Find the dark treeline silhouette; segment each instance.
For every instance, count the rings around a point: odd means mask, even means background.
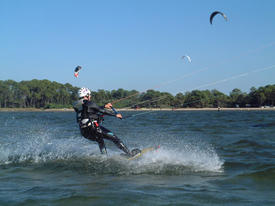
[[[275,85],[268,85],[266,86],[257,88],[253,87],[251,88],[249,93],[242,92],[240,89],[233,89],[228,96],[217,90],[194,90],[190,92],[183,93],[179,93],[174,96],[170,93],[151,90],[141,93],[135,90],[128,91],[128,90],[121,89],[109,91],[105,90],[92,91],[93,100],[100,105],[102,105],[108,102],[117,102],[113,105],[118,108],[139,108],[143,107],[150,108],[162,108],[166,107],[175,108],[202,108],[206,107],[210,108],[223,107],[250,107],[275,106]],[[17,82],[12,80],[0,81],[0,108],[71,108],[72,103],[77,100],[77,93],[78,87],[75,87],[68,83],[62,84],[54,81],[52,82],[48,80],[35,80]]]
[[[48,80],[39,80],[33,79],[35,80],[17,82],[12,80],[0,81],[0,106],[6,108],[52,108],[71,107],[72,101],[76,99],[77,91],[79,89],[69,84],[63,84],[55,82],[52,82]]]

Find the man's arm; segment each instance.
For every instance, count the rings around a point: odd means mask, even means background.
[[[116,116],[118,118],[122,119],[122,115],[116,111],[115,107],[114,109],[111,103],[107,103],[104,107],[109,109],[113,109],[112,110]]]
[[[112,111],[108,110],[103,107],[98,106],[97,104],[93,102],[89,102],[87,106],[89,107],[87,108],[94,110],[103,114],[105,114],[111,116],[116,116],[116,114]]]

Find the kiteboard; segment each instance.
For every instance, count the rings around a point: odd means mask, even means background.
[[[145,154],[152,151],[155,151],[161,147],[159,146],[155,147],[150,147],[142,149],[143,150],[138,149],[134,149],[130,152],[134,155],[133,156],[129,156],[124,154],[120,154],[124,157],[129,160],[134,160],[139,158]]]

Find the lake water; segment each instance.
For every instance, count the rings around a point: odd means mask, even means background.
[[[62,205],[66,206],[85,205],[241,205],[275,205],[275,111],[157,111],[122,120],[107,116],[103,125],[122,139],[129,148],[141,148],[160,145],[160,149],[146,154],[138,160],[128,161],[120,156],[121,151],[111,142],[106,142],[108,156],[100,154],[97,144],[82,137],[75,122],[75,116],[73,112],[0,112],[0,205],[6,206],[21,205]],[[121,112],[125,116],[141,114],[137,112]]]

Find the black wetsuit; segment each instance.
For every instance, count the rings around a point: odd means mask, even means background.
[[[98,142],[98,143],[101,153],[106,153],[106,149],[104,141],[104,139],[107,139],[113,141],[116,146],[122,150],[128,155],[132,155],[128,149],[118,137],[111,132],[111,131],[100,125],[102,123],[104,114],[112,116],[116,116],[117,115],[113,112],[108,110],[103,107],[99,107],[98,105],[93,102],[86,100],[79,100],[74,106],[76,113],[77,122],[78,122],[81,133],[85,138]]]

